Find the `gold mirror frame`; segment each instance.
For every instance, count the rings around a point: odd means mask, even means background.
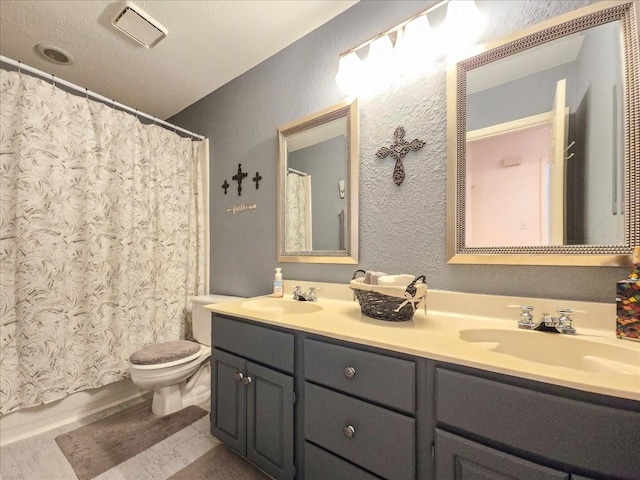
[[[638,31],[639,26],[633,1],[603,1],[559,16],[482,47],[482,53],[449,65],[447,75],[448,152],[447,187],[447,263],[462,264],[544,265],[569,266],[621,266],[630,264],[632,248],[640,245],[640,96]],[[552,40],[612,21],[621,21],[623,56],[625,139],[624,159],[625,171],[625,244],[615,245],[587,245],[472,247],[465,247],[466,131],[466,74],[470,70]]]
[[[282,262],[311,263],[342,264],[357,264],[359,249],[358,221],[359,177],[359,120],[357,99],[351,99],[282,126],[278,128],[279,142],[278,156],[277,197],[277,261]],[[346,194],[347,198],[345,225],[345,250],[318,250],[295,252],[285,251],[285,243],[284,239],[286,214],[285,210],[286,206],[287,146],[287,137],[341,118],[346,118],[347,162]]]

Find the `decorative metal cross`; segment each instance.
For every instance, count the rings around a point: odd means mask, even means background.
[[[410,142],[404,141],[405,131],[403,127],[397,127],[394,133],[395,142],[388,147],[381,147],[376,154],[380,158],[385,158],[389,156],[396,159],[396,162],[393,174],[393,180],[396,185],[401,185],[405,177],[404,168],[402,161],[402,158],[410,151],[416,151],[424,146],[425,142],[421,140],[415,139]]]
[[[227,194],[227,190],[230,186],[230,185],[225,178],[224,184],[223,182],[222,187],[224,189],[224,193],[225,195]]]
[[[240,197],[242,188],[241,187],[242,180],[248,176],[248,174],[244,172],[242,172],[241,168],[241,164],[238,165],[238,170],[237,174],[232,177],[232,180],[237,181],[238,185],[238,194]]]
[[[256,189],[259,189],[259,181],[264,177],[260,176],[259,172],[256,172],[256,174],[253,178],[252,180],[256,183]]]

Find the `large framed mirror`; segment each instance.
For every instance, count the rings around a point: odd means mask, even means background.
[[[640,92],[637,13],[631,1],[607,1],[597,3],[555,18],[483,47],[482,52],[449,65],[447,81],[448,119],[447,254],[449,263],[486,264],[615,266],[629,264],[632,247],[640,244]]]
[[[357,100],[353,99],[279,127],[277,233],[278,261],[283,262],[358,264],[358,195],[359,173],[359,125]]]

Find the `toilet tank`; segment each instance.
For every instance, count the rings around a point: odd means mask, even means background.
[[[242,299],[242,297],[238,297],[213,294],[196,296],[191,298],[192,304],[192,324],[193,334],[195,341],[201,344],[211,346],[211,316],[212,312],[204,308],[205,305],[228,302]]]

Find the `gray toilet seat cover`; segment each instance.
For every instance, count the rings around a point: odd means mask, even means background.
[[[171,362],[185,358],[194,355],[200,351],[200,344],[185,340],[180,340],[176,341],[172,341],[151,345],[143,348],[133,353],[130,357],[130,362],[134,364],[143,365],[151,365]]]

